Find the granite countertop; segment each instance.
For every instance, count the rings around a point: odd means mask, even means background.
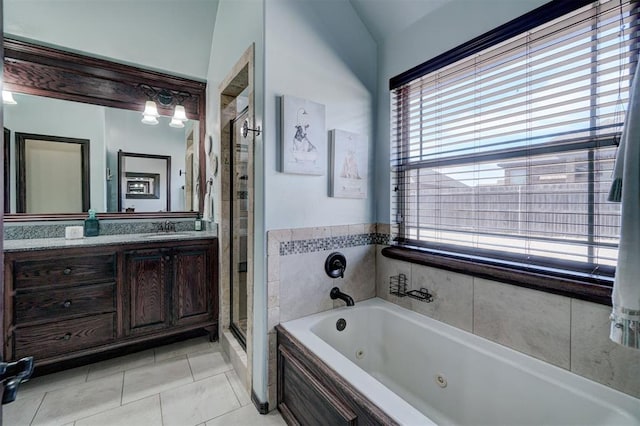
[[[180,232],[154,233],[128,234],[106,235],[94,237],[85,237],[81,239],[49,238],[25,239],[4,240],[4,252],[22,251],[29,250],[41,250],[70,247],[89,247],[109,245],[136,244],[147,242],[152,242],[180,240],[206,239],[217,237],[217,231],[188,231]]]

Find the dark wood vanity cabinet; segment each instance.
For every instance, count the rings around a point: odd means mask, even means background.
[[[192,245],[183,247],[150,249],[127,251],[124,255],[124,263],[125,277],[128,284],[125,288],[125,333],[130,335],[143,334],[171,327],[179,327],[210,322],[213,320],[214,310],[210,278],[212,274],[213,249],[211,245]]]
[[[115,339],[116,313],[116,253],[112,251],[97,251],[92,254],[71,253],[61,257],[54,251],[20,253],[20,255],[12,253],[5,256],[5,296],[11,299],[5,302],[5,314],[10,314],[9,318],[5,317],[5,324],[11,324],[5,339],[8,351],[5,358],[16,359],[31,355],[37,358],[58,357],[66,353],[111,342]]]
[[[126,245],[124,249],[112,246],[100,246],[84,248],[66,248],[5,253],[5,343],[4,354],[7,361],[30,355],[35,357],[37,365],[46,365],[76,357],[95,354],[108,349],[201,328],[206,329],[213,338],[217,338],[217,238],[184,241],[156,242]]]
[[[124,253],[124,278],[128,285],[124,286],[123,308],[124,316],[124,333],[128,335],[144,334],[168,328],[171,324],[170,319],[170,300],[171,284],[169,280],[170,258],[167,249],[160,248],[129,251]]]

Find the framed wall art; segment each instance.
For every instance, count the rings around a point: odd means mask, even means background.
[[[327,141],[325,123],[325,106],[311,101],[291,96],[285,94],[282,98],[282,104],[281,151],[281,172],[285,173],[311,175],[323,175],[327,164]]]
[[[331,131],[331,159],[330,196],[338,198],[352,198],[363,199],[367,197],[368,168],[368,145],[364,139],[358,134],[342,130],[335,129]]]

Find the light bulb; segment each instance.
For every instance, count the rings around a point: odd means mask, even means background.
[[[184,122],[180,120],[175,118],[175,116],[174,116],[169,124],[170,127],[179,128],[183,128],[184,126]]]
[[[151,101],[146,101],[145,108],[143,115],[157,118],[159,115],[156,104],[155,102],[150,100]]]
[[[12,105],[18,104],[17,103],[13,97],[12,92],[5,90],[2,91],[3,104]]]
[[[141,121],[142,123],[150,125],[157,125],[159,122],[155,116],[149,115],[144,115],[142,120]]]
[[[189,121],[188,120],[187,116],[186,118],[186,113],[185,109],[183,105],[176,105],[174,113],[173,120],[179,120],[183,122]]]

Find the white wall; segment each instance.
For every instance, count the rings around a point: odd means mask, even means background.
[[[114,196],[114,188],[117,184],[117,177],[114,173],[117,169],[117,155],[118,149],[127,152],[171,156],[171,211],[184,211],[184,192],[181,187],[185,184],[185,176],[179,176],[179,170],[185,171],[185,163],[186,141],[185,128],[175,128],[169,127],[170,117],[159,117],[159,125],[146,125],[141,123],[141,114],[133,111],[105,108],[105,114],[107,155],[109,159],[109,167],[114,175],[109,188],[110,197]],[[129,203],[136,205],[136,211],[143,211],[138,202],[143,200],[128,200]]]
[[[207,139],[210,135],[214,141],[213,155],[220,155],[220,136],[219,109],[220,85],[244,52],[253,44],[255,45],[254,72],[254,117],[257,125],[263,125],[264,108],[264,0],[221,0],[218,8],[211,49],[207,79],[207,92],[206,119]],[[254,354],[266,354],[266,292],[264,286],[259,283],[265,283],[265,249],[264,206],[263,153],[263,137],[259,136],[254,139],[255,171],[255,186],[254,203],[255,207],[254,230],[255,234],[254,251],[254,287],[253,350]],[[253,357],[253,379],[252,388],[260,402],[267,401],[266,388],[266,355]],[[214,186],[213,196],[216,201],[221,200],[219,174]],[[220,219],[220,201],[214,207],[216,220]],[[211,165],[208,158],[206,179],[212,177]]]
[[[390,172],[389,161],[390,139],[390,109],[389,82],[390,78],[474,38],[544,4],[548,0],[486,0],[480,1],[452,0],[406,29],[393,35],[378,48],[378,122],[377,126],[378,142],[376,149],[376,177],[375,181],[377,208],[377,221],[381,223],[390,223]]]
[[[341,199],[328,197],[328,157],[323,176],[315,176],[284,174],[277,171],[280,132],[279,127],[280,119],[279,96],[290,95],[326,105],[326,138],[322,143],[329,143],[328,134],[329,129],[341,129],[360,134],[369,144],[370,171],[373,164],[373,149],[375,142],[373,119],[376,95],[376,44],[347,0],[329,1],[268,0],[266,4],[266,39],[265,142],[265,195],[266,229],[278,229],[365,223],[373,221],[375,191],[368,190],[370,196],[366,199]]]
[[[208,65],[208,53],[215,21],[218,0],[154,0],[132,1],[44,0],[4,0],[4,32],[8,34],[39,41],[115,60],[180,75],[202,79],[206,76]]]
[[[4,126],[11,130],[10,174],[11,196],[11,211],[15,212],[16,177],[15,154],[15,133],[17,132],[86,139],[90,139],[90,206],[97,211],[106,211],[106,200],[104,175],[106,166],[105,155],[105,111],[104,107],[20,94],[14,94],[17,105],[4,105]]]

